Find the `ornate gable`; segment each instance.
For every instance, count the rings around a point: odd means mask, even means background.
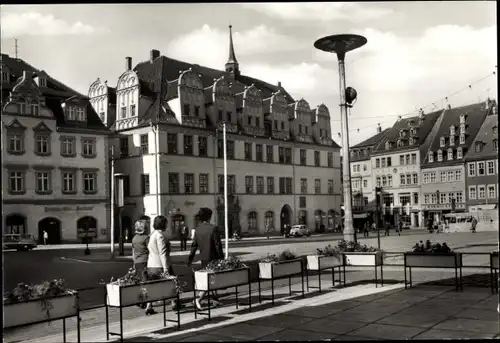
[[[14,119],[14,120],[9,123],[9,124],[5,126],[8,130],[26,130],[26,127],[21,124],[18,119]]]
[[[52,132],[52,131],[42,120],[37,126],[33,128],[33,132],[34,131],[38,133],[46,133],[48,134]]]

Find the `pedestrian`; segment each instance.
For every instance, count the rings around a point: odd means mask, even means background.
[[[472,233],[475,233],[476,231],[477,221],[476,217],[472,217],[471,228]]]
[[[286,235],[284,234],[285,230],[285,226],[287,225],[282,225],[280,231],[281,236],[282,236]]]
[[[173,276],[174,274],[170,257],[170,241],[165,237],[165,233],[167,226],[167,217],[159,215],[154,219],[153,230],[150,236],[148,247],[149,253],[147,263],[147,271],[148,275],[162,273],[168,273]],[[150,301],[147,306],[146,313],[148,315],[155,314],[156,312],[153,307],[153,305]],[[172,305],[176,306],[175,300]]]
[[[183,251],[187,250],[187,243],[189,232],[188,228],[187,227],[184,222],[183,220],[180,225],[180,237],[181,251]]]
[[[398,226],[397,231],[399,237],[401,233],[403,228],[403,224],[402,220],[400,220]]]
[[[48,233],[45,229],[43,232],[43,237],[44,245],[47,245],[48,243]]]
[[[201,261],[201,269],[205,268],[211,261],[222,259],[224,258],[221,239],[220,235],[216,227],[210,223],[212,215],[212,210],[205,207],[200,209],[198,215],[201,222],[196,229],[196,234],[194,237],[188,261],[188,266],[191,266],[193,260],[198,249],[199,251],[199,258]],[[206,292],[201,291],[194,302],[196,307],[202,311],[201,302]],[[214,300],[217,301],[217,295],[214,293]]]
[[[386,223],[385,228],[385,234],[383,235],[388,236],[390,235],[390,230],[389,232],[390,228],[390,224],[388,223]]]
[[[265,226],[265,232],[268,240],[270,238],[269,236],[270,230],[269,226],[267,223]]]
[[[376,221],[372,222],[372,223],[371,227],[373,231],[377,231],[377,226],[375,222]]]
[[[191,231],[190,238],[192,240],[194,240],[195,233],[195,229],[194,227]]]
[[[364,237],[369,237],[369,224],[367,221],[364,225]]]
[[[149,234],[148,236],[149,228],[149,222],[141,219],[136,221],[134,225],[135,234],[132,240],[132,252],[133,258],[134,268],[136,272],[140,276],[143,281],[147,281],[147,266],[149,251],[148,253]],[[148,303],[144,303],[139,305],[141,308],[146,309]]]
[[[125,242],[128,242],[129,234],[129,229],[127,229],[129,228],[125,229]]]

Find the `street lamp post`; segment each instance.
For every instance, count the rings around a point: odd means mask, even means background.
[[[379,217],[380,211],[380,206],[382,194],[382,187],[377,187],[375,188],[376,192],[376,220],[377,238],[378,248],[379,250],[381,245],[380,238]]]
[[[351,88],[349,93],[346,99],[345,64],[345,56],[347,52],[359,48],[367,43],[367,39],[364,36],[349,34],[327,36],[319,39],[314,44],[315,48],[327,52],[337,54],[339,71],[340,103],[342,130],[343,175],[344,205],[344,239],[348,241],[356,241],[356,237],[353,225],[352,206],[352,193],[350,173],[349,142],[349,137],[347,111],[347,107],[352,107],[349,105],[356,96],[354,89]]]

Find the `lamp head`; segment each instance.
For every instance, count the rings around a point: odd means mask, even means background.
[[[346,94],[346,101],[349,105],[353,105],[352,104],[357,97],[357,92],[354,88],[350,87],[347,87],[345,92]]]

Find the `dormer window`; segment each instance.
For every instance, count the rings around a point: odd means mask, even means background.
[[[400,133],[400,138],[406,137],[405,136],[405,134],[404,130],[401,130]]]
[[[461,134],[459,138],[460,142],[460,144],[465,144],[465,134]]]
[[[30,111],[31,115],[38,116],[39,114],[39,105],[37,100],[32,100],[30,104]]]
[[[451,135],[450,138],[449,144],[450,146],[454,146],[455,142],[455,136]]]
[[[390,142],[386,142],[385,145],[385,149],[388,150],[392,147],[391,146]]]
[[[460,124],[466,123],[465,122],[465,114],[461,114],[460,117]]]
[[[401,147],[402,145],[402,141],[398,139],[397,142],[397,147]]]
[[[498,143],[497,139],[494,139],[493,142],[493,149],[496,151],[498,151]]]
[[[24,98],[20,98],[18,101],[19,107],[19,114],[26,114],[27,112],[27,107],[26,100]]]
[[[482,143],[480,142],[476,142],[475,146],[475,150],[476,152],[480,152],[482,147]]]
[[[71,106],[70,106],[68,107],[67,108],[67,119],[71,121],[77,120],[76,119],[76,111],[75,107]]]
[[[5,70],[2,70],[1,77],[1,81],[4,82],[5,82],[9,81],[9,72]]]
[[[80,121],[86,121],[86,117],[85,108],[81,107],[78,107],[77,110],[77,120]]]
[[[443,155],[441,150],[438,150],[438,155],[437,157],[439,162],[441,162],[443,159]]]
[[[46,78],[41,76],[39,76],[38,79],[38,86],[41,87],[46,87]]]
[[[493,129],[493,134],[498,134],[498,132],[497,128],[498,130],[497,126],[495,126],[491,129]]]
[[[440,147],[444,147],[445,145],[445,137],[441,137],[440,140]]]
[[[452,125],[450,128],[450,135],[453,135],[451,136],[455,135],[455,126]]]
[[[465,134],[466,128],[465,123],[461,123],[460,126],[460,132],[461,134]]]
[[[463,157],[463,151],[461,147],[460,146],[457,150],[457,159],[462,159]]]
[[[449,148],[451,149],[448,149],[447,160],[453,160],[453,149]]]
[[[413,145],[414,144],[414,140],[411,136],[409,140],[409,145]]]
[[[431,151],[429,151],[428,154],[428,159],[430,163],[433,163],[434,161],[434,153]]]

